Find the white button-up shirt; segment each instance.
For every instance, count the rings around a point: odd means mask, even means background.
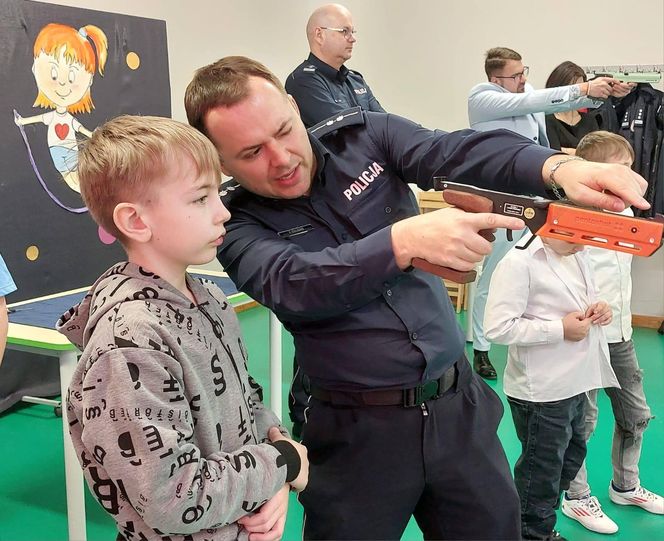
[[[505,395],[532,402],[549,402],[569,398],[592,389],[619,385],[610,364],[608,347],[603,328],[599,325],[592,325],[587,336],[581,341],[564,340],[562,319],[571,312],[585,312],[589,306],[598,300],[584,251],[566,257],[575,258],[579,272],[576,277],[570,274],[568,266],[561,262],[561,257],[545,246],[537,237],[526,250],[511,249],[497,267],[492,277],[485,313],[484,326],[486,336],[493,342],[509,345],[507,364],[503,380]],[[573,287],[574,283],[582,284],[586,287]]]
[[[630,340],[632,335],[632,318],[631,307],[632,285],[631,274],[632,254],[592,247],[587,247],[594,282],[600,298],[605,301],[611,306],[613,318],[611,323],[603,329],[609,343],[615,343]],[[620,213],[629,216],[634,216],[633,212],[629,207]]]

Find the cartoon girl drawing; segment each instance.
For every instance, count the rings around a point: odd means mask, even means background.
[[[38,89],[38,95],[33,106],[54,110],[41,114],[24,118],[15,112],[15,122],[19,127],[40,122],[47,126],[47,141],[54,166],[71,189],[80,193],[77,169],[78,155],[77,132],[89,138],[92,134],[72,115],[80,113],[89,113],[94,108],[90,91],[95,71],[102,75],[107,58],[108,45],[106,36],[101,29],[93,25],[87,25],[77,30],[67,25],[52,23],[43,27],[35,41],[33,50],[34,58],[32,69]]]

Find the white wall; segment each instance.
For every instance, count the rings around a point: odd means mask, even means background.
[[[621,64],[664,64],[664,2],[660,0],[606,0],[602,2],[510,0],[496,3],[482,0],[346,0],[344,4],[352,11],[359,36],[354,55],[348,65],[362,72],[386,109],[413,119],[427,126],[450,130],[467,127],[466,98],[469,87],[484,79],[483,53],[492,46],[507,46],[520,52],[531,69],[530,80],[536,87],[541,87],[552,69],[565,59],[584,65]],[[173,117],[185,121],[183,105],[184,90],[196,68],[229,54],[247,55],[262,61],[283,79],[308,53],[304,30],[309,13],[324,1],[270,0],[59,0],[54,3],[160,19],[167,21]],[[633,312],[644,315],[664,316],[664,250],[650,259],[635,261]]]

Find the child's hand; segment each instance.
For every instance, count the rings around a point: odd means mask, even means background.
[[[249,534],[249,541],[277,541],[281,539],[284,532],[288,507],[289,494],[290,484],[285,484],[274,496],[261,506],[257,512],[251,515],[247,515],[239,519],[238,523],[242,525]]]
[[[604,301],[599,301],[589,306],[587,310],[586,309],[585,317],[590,319],[593,324],[598,324],[604,326],[609,324],[612,320],[612,312],[610,306]]]
[[[295,449],[298,453],[301,462],[299,475],[294,480],[290,482],[291,487],[297,492],[300,492],[304,490],[308,482],[309,468],[309,464],[306,447],[295,441],[288,438],[284,437],[277,427],[271,427],[268,432],[268,436],[272,442],[282,440],[288,441]]]
[[[562,320],[564,332],[564,339],[571,341],[581,341],[586,337],[589,331],[591,323],[591,320],[585,316],[584,312],[573,312],[566,315]]]

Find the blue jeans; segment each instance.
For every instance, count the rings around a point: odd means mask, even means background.
[[[615,420],[612,449],[613,483],[618,489],[627,490],[635,488],[639,483],[639,470],[638,465],[642,447],[643,433],[652,417],[650,409],[647,404],[643,388],[642,375],[632,340],[609,344],[610,363],[622,388],[611,387],[604,389],[610,400]],[[586,409],[585,426],[586,439],[590,438],[595,429],[598,415],[597,400],[598,389],[588,392]],[[585,461],[576,477],[572,482],[567,493],[570,498],[580,498],[590,495],[591,491],[587,478],[587,472]]]
[[[521,504],[521,526],[523,539],[543,539],[550,535],[556,523],[556,510],[559,506],[561,493],[569,488],[570,481],[575,477],[581,466],[586,454],[586,445],[584,419],[585,393],[570,398],[553,402],[531,402],[507,397],[518,437],[522,445],[522,452],[514,467],[514,477]]]

